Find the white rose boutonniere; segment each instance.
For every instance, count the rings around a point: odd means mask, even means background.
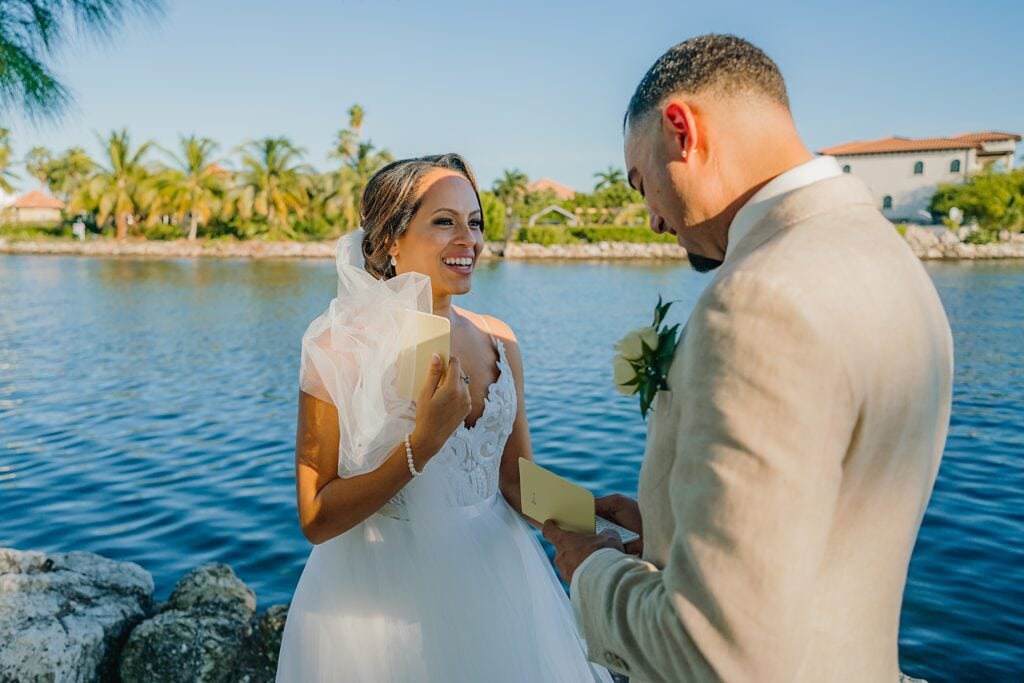
[[[625,396],[639,394],[641,415],[645,418],[658,391],[667,388],[666,378],[678,341],[679,324],[671,326],[663,325],[664,319],[673,302],[663,303],[659,296],[652,325],[628,333],[614,348],[619,352],[613,361],[614,382],[617,390]]]

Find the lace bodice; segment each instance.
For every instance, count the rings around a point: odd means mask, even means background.
[[[426,466],[432,476],[442,475],[445,479],[446,503],[454,507],[468,507],[492,499],[498,491],[500,462],[505,445],[512,431],[517,409],[517,396],[514,379],[507,359],[505,347],[501,340],[494,339],[498,354],[498,377],[488,388],[481,416],[470,429],[462,423],[445,444],[442,449]],[[381,515],[405,520],[405,489],[378,511]]]

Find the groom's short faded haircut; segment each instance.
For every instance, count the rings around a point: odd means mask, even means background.
[[[639,84],[630,101],[623,123],[624,129],[631,123],[642,119],[670,96],[684,94],[694,95],[709,90],[715,90],[722,95],[760,94],[789,110],[789,100],[784,80],[776,64],[760,49],[748,41],[733,35],[708,34],[689,39],[671,48],[652,65]]]

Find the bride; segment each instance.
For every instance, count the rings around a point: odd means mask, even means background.
[[[493,683],[611,681],[608,672],[589,663],[566,597],[542,549],[520,514],[518,459],[532,457],[524,405],[521,355],[511,329],[499,320],[453,306],[452,296],[467,293],[483,243],[483,219],[474,176],[461,156],[448,154],[394,162],[375,174],[366,188],[361,209],[363,230],[341,238],[338,248],[339,293],[326,312],[310,324],[303,338],[296,453],[297,501],[302,532],[314,545],[295,592],[286,621],[277,673],[278,682],[297,683],[324,681]],[[436,357],[415,403],[399,399],[393,382],[399,335],[394,313],[414,309],[450,319],[452,355],[447,367]]]

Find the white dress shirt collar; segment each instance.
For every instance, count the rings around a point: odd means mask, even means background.
[[[728,243],[725,260],[729,259],[730,253],[734,252],[733,246],[738,244],[765,215],[789,193],[821,180],[842,175],[842,171],[834,157],[820,156],[788,170],[771,180],[749,199],[739,210],[731,223],[728,233]]]

